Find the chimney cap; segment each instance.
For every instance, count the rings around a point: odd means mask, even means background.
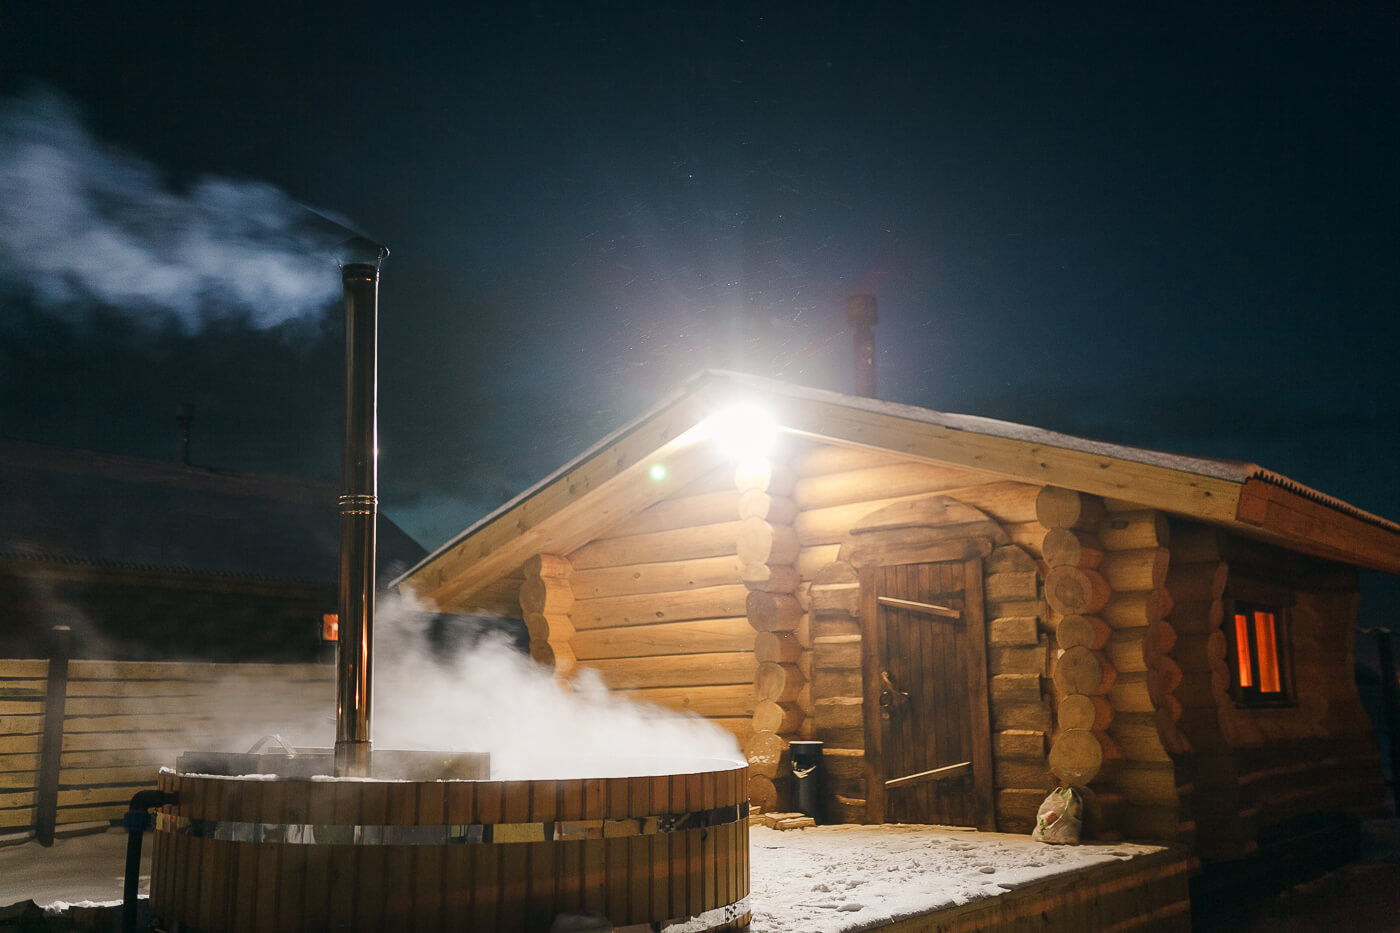
[[[868,294],[856,294],[848,297],[846,301],[846,310],[848,326],[853,328],[868,327],[874,326],[878,322],[876,296]]]
[[[342,267],[350,265],[373,265],[377,267],[389,254],[388,248],[361,236],[356,235],[338,244],[332,251],[332,255]]]
[[[353,228],[342,218],[328,216],[310,208],[302,207],[297,217],[297,230],[310,250],[328,254],[341,266],[356,264],[378,265],[388,255],[388,249],[382,245],[369,239]]]

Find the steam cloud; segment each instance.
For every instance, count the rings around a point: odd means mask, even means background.
[[[97,302],[135,315],[164,311],[193,331],[210,315],[243,313],[260,328],[318,312],[337,297],[339,285],[323,243],[306,228],[307,212],[278,189],[265,183],[207,176],[183,192],[173,190],[149,161],[96,140],[83,125],[74,104],[54,91],[40,90],[0,103],[0,280],[18,285],[49,308]]]
[[[429,637],[432,615],[418,611],[409,598],[381,594],[376,610],[373,682],[372,737],[374,749],[489,752],[492,780],[610,777],[694,771],[705,760],[745,761],[732,734],[705,719],[635,702],[609,690],[597,675],[586,670],[562,688],[551,671],[525,657],[503,638],[489,636],[452,656],[444,656]],[[330,748],[335,738],[334,694],[310,698],[300,686],[242,681],[236,678],[220,687],[228,702],[220,705],[222,722],[211,731],[223,736],[208,746],[217,750],[244,752],[258,739],[273,735],[293,746]]]
[[[489,751],[493,779],[557,778],[587,776],[621,776],[664,768],[684,772],[698,758],[744,761],[732,734],[705,720],[635,703],[609,691],[597,676],[586,670],[571,682],[572,691],[559,687],[551,671],[522,656],[503,641],[488,639],[451,660],[429,656],[423,615],[400,611],[382,601],[376,620],[373,727],[375,747]]]

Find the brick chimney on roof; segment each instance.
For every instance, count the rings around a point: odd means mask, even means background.
[[[868,294],[857,294],[846,298],[846,313],[848,325],[852,330],[854,346],[855,394],[872,398],[877,397],[876,365],[875,361],[873,327],[877,322],[876,297]]]

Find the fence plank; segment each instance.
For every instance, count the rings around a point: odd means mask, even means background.
[[[335,667],[325,664],[226,664],[75,660],[69,662],[61,740],[50,743],[60,765],[53,800],[53,821],[59,825],[121,818],[134,791],[155,785],[159,768],[173,766],[180,753],[251,734],[287,728],[289,716],[299,720],[334,719]],[[45,724],[49,662],[41,659],[0,659],[0,829],[36,827]]]
[[[0,828],[13,829],[18,827],[25,828],[32,827],[34,823],[33,806],[15,809],[0,809]]]
[[[160,766],[149,764],[125,764],[121,766],[102,768],[68,769],[61,772],[60,785],[61,789],[75,789],[86,786],[98,786],[110,784],[122,784],[143,783],[154,788]]]
[[[71,644],[71,629],[61,625],[53,628],[53,647],[48,669],[48,678],[43,714],[44,725],[37,793],[35,804],[36,838],[43,847],[51,846],[54,838],[61,751],[65,721],[66,692]]]
[[[69,825],[88,822],[103,821],[120,822],[129,806],[129,798],[135,793],[134,789],[124,802],[110,805],[70,808],[60,808],[58,812],[58,825]]]
[[[37,771],[39,766],[39,755],[35,753],[0,753],[0,775],[15,772]]]
[[[48,668],[48,659],[0,659],[0,678],[28,678],[44,680],[47,676]]]
[[[8,733],[0,727],[0,754],[39,754],[40,736],[36,733],[28,733],[16,734]]]

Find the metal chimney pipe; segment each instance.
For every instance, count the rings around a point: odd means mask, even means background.
[[[868,294],[859,294],[847,297],[846,310],[848,325],[853,331],[855,384],[855,394],[872,398],[877,397],[873,326],[877,323],[876,297]]]
[[[342,469],[340,572],[335,769],[338,776],[368,776],[370,771],[372,682],[371,673],[374,610],[377,509],[377,309],[380,265],[389,252],[381,247],[372,247],[378,254],[372,261],[349,261],[341,265],[344,298],[346,349],[344,427]]]

